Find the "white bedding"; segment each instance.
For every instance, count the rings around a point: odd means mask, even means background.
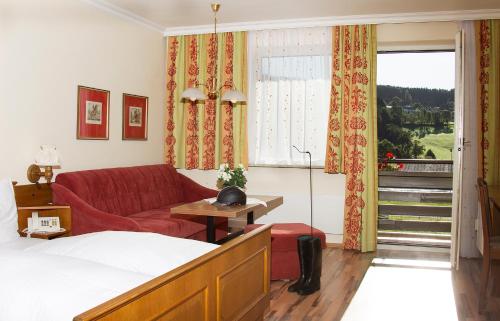
[[[47,242],[43,242],[28,248],[24,251],[71,257],[103,264],[114,267],[153,276],[159,276],[200,256],[218,247],[217,245],[204,242],[167,236],[153,233],[133,232],[108,231],[86,234],[68,238],[60,238]]]
[[[40,320],[69,321],[75,316],[139,285],[169,271],[214,249],[218,245],[148,233],[118,232],[101,232],[47,241],[24,240],[0,245],[0,321],[36,321]]]
[[[35,238],[17,237],[16,239],[9,242],[4,243],[0,244],[0,249],[2,249],[23,250],[38,244],[40,243],[47,242],[47,240]]]

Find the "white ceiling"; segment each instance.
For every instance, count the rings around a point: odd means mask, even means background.
[[[321,17],[338,17],[364,15],[403,14],[427,12],[496,9],[500,9],[500,0],[365,0],[233,0],[220,0],[221,8],[218,19],[220,23],[234,23],[276,20],[288,20]],[[215,0],[92,0],[106,4],[137,16],[163,29],[179,27],[190,27],[211,24],[213,20],[209,3],[217,1]]]

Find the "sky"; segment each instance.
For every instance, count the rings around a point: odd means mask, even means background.
[[[415,87],[445,89],[451,89],[455,87],[455,52],[434,52],[430,53],[406,53],[378,54],[377,65],[377,85],[388,85],[404,87]]]

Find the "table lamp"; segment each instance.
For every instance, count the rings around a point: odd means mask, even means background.
[[[35,164],[30,165],[28,169],[27,174],[28,180],[32,183],[37,183],[41,177],[45,177],[48,184],[50,184],[53,177],[53,167],[60,165],[59,160],[59,154],[55,146],[49,145],[41,145],[40,149],[35,158]],[[41,167],[45,170],[42,173]]]

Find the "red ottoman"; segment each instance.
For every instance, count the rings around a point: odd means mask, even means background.
[[[298,279],[300,272],[299,261],[297,249],[297,237],[304,235],[310,235],[310,226],[300,223],[281,223],[277,224],[273,224],[271,231],[272,238],[271,243],[271,280],[290,279]],[[317,229],[313,229],[313,235],[321,240],[322,247],[326,249],[326,238],[325,233]],[[246,226],[245,233],[253,230],[263,225],[261,224],[252,224]]]

